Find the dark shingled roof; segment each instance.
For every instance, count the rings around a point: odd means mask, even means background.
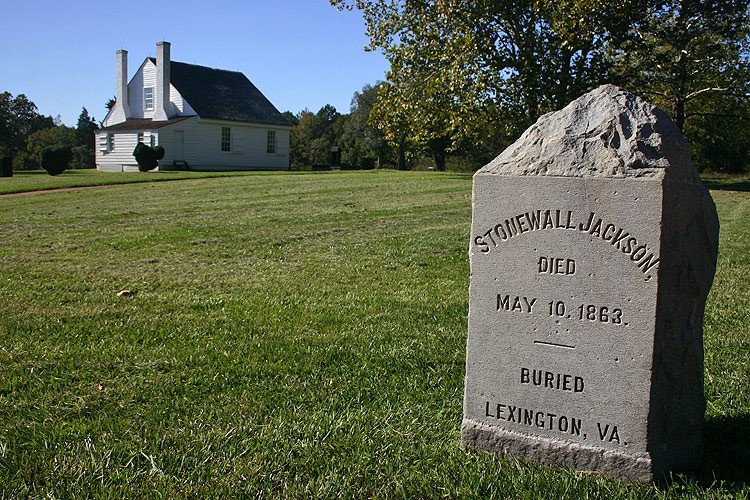
[[[239,72],[229,71],[171,61],[171,83],[202,119],[215,119],[285,126],[291,125],[288,121],[245,75]],[[149,58],[155,63],[155,59]]]

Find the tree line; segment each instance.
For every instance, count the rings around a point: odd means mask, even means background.
[[[698,168],[732,172],[747,171],[750,166],[750,37],[748,0],[623,0],[619,2],[595,0],[329,0],[340,9],[357,9],[363,14],[370,43],[368,49],[382,51],[390,64],[386,82],[378,86],[369,121],[395,154],[399,165],[410,157],[429,156],[438,169],[444,169],[453,157],[480,164],[495,156],[543,113],[563,108],[570,101],[601,84],[614,82],[666,110],[690,142]]]
[[[307,169],[319,166],[327,167],[332,163],[331,150],[337,147],[341,152],[341,163],[345,166],[351,166],[359,168],[378,168],[392,165],[393,151],[380,129],[370,120],[371,111],[376,102],[378,87],[367,84],[361,90],[354,93],[349,113],[343,114],[329,103],[316,112],[305,109],[295,114],[287,110],[283,114],[293,126],[290,136],[290,165],[292,169]]]
[[[23,94],[13,95],[8,91],[0,93],[0,157],[12,159],[14,170],[27,170],[41,168],[43,156],[51,151],[65,151],[70,160],[66,163],[72,168],[95,168],[95,133],[99,126],[95,119],[89,115],[87,109],[83,107],[75,128],[63,125],[59,119],[39,114],[36,105]]]
[[[342,114],[329,104],[317,111],[284,112],[292,124],[290,160],[292,169],[331,164],[331,148],[339,148],[343,165],[368,168],[392,166],[404,169],[426,167],[474,170],[494,158],[541,115],[561,108],[572,100],[603,83],[617,84],[666,110],[687,138],[698,169],[725,172],[749,172],[750,164],[750,0],[502,0],[329,0],[334,7],[360,10],[365,21],[370,50],[382,51],[391,65],[385,81],[366,86],[354,94],[349,113]],[[93,166],[95,122],[84,108],[74,130],[38,114],[34,105],[24,95],[12,96],[7,92],[0,94],[0,155],[15,156],[14,166],[20,169],[34,166],[41,150],[51,144],[75,147],[74,166]]]

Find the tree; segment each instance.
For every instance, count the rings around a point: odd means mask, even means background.
[[[8,92],[1,92],[0,97],[0,156],[15,156],[24,151],[26,137],[30,134],[41,129],[53,126],[52,118],[38,114],[36,105],[23,94],[18,94],[15,98]]]
[[[685,134],[691,145],[694,162],[700,170],[711,170],[730,173],[740,173],[747,170],[750,166],[750,109],[750,99],[718,93],[713,96],[689,102]]]
[[[342,134],[338,141],[344,150],[342,155],[344,164],[366,167],[375,167],[379,168],[383,165],[390,150],[383,133],[371,120],[371,113],[378,99],[379,83],[374,86],[367,84],[359,92],[355,92],[352,99],[349,115],[342,116]]]
[[[642,95],[667,111],[691,144],[694,160],[700,169],[715,169],[721,171],[738,172],[750,167],[750,136],[747,132],[750,122],[748,114],[750,95],[750,13],[748,0],[667,0],[654,3],[643,17],[612,50],[612,57],[615,62],[615,74],[621,84]]]
[[[296,126],[299,122],[299,117],[290,111],[284,111],[282,114],[287,121],[293,126]]]
[[[93,149],[95,145],[95,134],[99,127],[95,119],[89,115],[87,110],[84,106],[78,119],[76,129],[76,140],[78,146],[87,146]]]
[[[312,165],[310,154],[310,144],[313,138],[312,128],[313,114],[307,109],[303,109],[296,117],[296,123],[290,133],[290,160],[291,166],[296,168]]]
[[[89,115],[87,110],[84,106],[78,120],[75,131],[76,137],[76,145],[73,149],[73,159],[70,165],[74,168],[90,168],[95,166],[95,134],[99,127],[95,119]]]
[[[26,139],[26,149],[18,154],[14,159],[14,169],[21,170],[51,167],[48,171],[53,175],[60,173],[65,169],[69,167],[75,145],[75,129],[63,125],[45,128],[32,133]]]
[[[105,108],[109,111],[115,106],[116,102],[116,96],[113,96],[107,100],[105,104]]]
[[[496,142],[503,143],[516,136],[542,113],[560,107],[606,78],[606,43],[611,32],[624,32],[641,9],[645,0],[626,0],[615,5],[601,0],[516,0],[499,2],[492,0],[469,2],[458,0],[413,1],[403,0],[330,0],[336,7],[362,10],[372,50],[381,50],[392,65],[388,78],[390,86],[383,89],[377,115],[394,129],[386,133],[392,141],[403,141],[404,133],[413,135],[420,143],[429,146],[438,163],[445,147],[453,148],[460,143],[479,143],[485,140],[486,127],[482,123],[492,123]]]
[[[26,151],[33,161],[35,161],[37,166],[41,166],[41,161],[42,153],[46,150],[72,150],[76,145],[76,129],[62,125],[43,129],[35,132],[28,136],[26,143]]]
[[[714,102],[714,106],[724,108],[720,101],[750,97],[750,73],[748,65],[748,37],[750,33],[750,13],[748,0],[668,0],[653,3],[646,14],[613,49],[618,78],[634,90],[647,95],[669,112],[679,129],[684,131],[688,119],[706,112],[701,103]]]
[[[315,114],[306,109],[300,112],[295,118],[296,125],[294,125],[290,135],[291,156],[290,160],[292,167],[297,167],[328,164],[331,149],[341,135],[340,113],[332,105],[325,105]]]
[[[389,140],[398,145],[412,139],[431,151],[438,166],[444,151],[501,150],[544,112],[559,109],[581,94],[604,82],[618,83],[667,109],[697,150],[719,154],[718,148],[728,148],[722,156],[731,157],[730,150],[746,159],[745,147],[750,141],[736,140],[736,136],[748,137],[742,125],[750,96],[748,62],[750,52],[748,0],[627,0],[619,2],[596,0],[477,0],[330,0],[331,4],[341,9],[358,9],[364,15],[370,50],[381,50],[391,64],[387,84],[382,86],[379,101],[372,113]],[[723,126],[717,127],[705,119],[712,114]],[[718,135],[723,127],[729,135],[722,138]],[[713,147],[702,147],[701,141],[710,141]]]

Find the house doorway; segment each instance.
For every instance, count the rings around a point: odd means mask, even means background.
[[[180,130],[174,130],[174,155],[173,160],[176,162],[185,162],[185,142],[184,131]]]

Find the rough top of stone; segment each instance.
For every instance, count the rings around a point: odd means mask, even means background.
[[[667,178],[698,183],[699,178],[690,158],[689,146],[673,121],[660,109],[614,85],[603,85],[577,99],[561,110],[543,115],[537,122],[526,130],[519,139],[492,161],[477,172],[478,174],[563,176],[568,177],[622,177]]]

